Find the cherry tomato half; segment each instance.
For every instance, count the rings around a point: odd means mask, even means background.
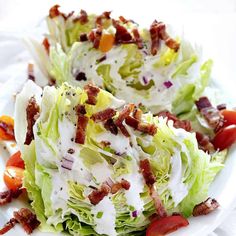
[[[9,116],[8,116],[5,115],[0,117],[0,140],[15,140],[14,133],[14,120]]]
[[[10,157],[7,162],[6,165],[6,167],[11,166],[13,166],[18,167],[23,169],[25,168],[24,161],[22,160],[20,151],[19,151],[15,153],[11,156]]]
[[[15,190],[19,189],[22,185],[23,175],[24,169],[18,168],[19,167],[8,166],[5,171],[4,174],[4,181],[8,189]]]
[[[184,217],[180,215],[175,215],[177,216],[170,216],[163,218],[154,220],[149,226],[147,229],[146,234],[146,236],[162,236],[164,235],[175,231],[182,227],[189,225],[189,222]]]
[[[215,136],[212,142],[215,148],[221,150],[228,148],[234,143],[236,142],[236,125],[230,125],[220,130]]]
[[[235,124],[236,126],[236,111],[232,110],[222,110],[221,113],[224,117],[224,122],[225,120],[224,127],[226,127],[230,125]]]

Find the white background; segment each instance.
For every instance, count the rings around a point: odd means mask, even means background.
[[[20,53],[24,48],[15,39],[22,36],[35,34],[43,23],[43,19],[51,5],[58,3],[63,6],[65,10],[84,9],[90,12],[100,13],[105,10],[112,10],[116,16],[121,14],[138,22],[142,25],[148,27],[155,18],[170,24],[180,32],[184,32],[187,38],[202,45],[205,57],[211,57],[214,61],[214,69],[213,74],[217,81],[224,86],[224,90],[231,98],[236,107],[236,0],[230,0],[154,0],[156,1],[148,0],[82,0],[67,0],[61,1],[47,0],[0,0],[0,85],[12,76],[10,73],[17,73],[17,69],[29,56],[26,52]],[[236,236],[236,212],[232,212],[231,216],[211,235],[228,236]],[[19,48],[9,52],[4,49],[19,45]],[[2,97],[0,93],[0,103],[4,103]],[[10,92],[11,88],[6,88],[6,92]],[[9,37],[9,42],[5,42]],[[9,114],[11,109],[9,105]]]

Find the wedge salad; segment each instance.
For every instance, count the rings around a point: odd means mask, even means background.
[[[0,141],[7,143],[11,141],[16,142],[18,151],[9,158],[4,175],[4,181],[8,190],[0,193],[0,205],[6,204],[26,192],[33,211],[23,208],[15,212],[12,219],[0,230],[0,234],[6,233],[18,223],[22,225],[26,233],[30,234],[39,226],[43,232],[58,233],[66,233],[72,235],[100,235],[115,236],[136,235],[159,236],[168,234],[188,225],[188,217],[209,214],[220,206],[216,199],[210,197],[208,191],[211,184],[224,165],[228,148],[236,142],[236,111],[217,101],[214,97],[209,99],[205,90],[210,81],[212,61],[202,59],[200,48],[194,47],[183,38],[170,36],[164,23],[155,20],[148,29],[140,29],[136,22],[121,17],[113,19],[110,12],[105,12],[100,15],[89,15],[82,9],[78,15],[73,12],[66,14],[61,12],[57,4],[50,9],[47,19],[49,32],[41,44],[31,38],[28,42],[36,62],[48,81],[48,86],[41,87],[32,63],[28,67],[28,80],[16,98],[14,119],[5,115],[0,116]]]

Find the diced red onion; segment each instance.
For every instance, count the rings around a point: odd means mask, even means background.
[[[132,217],[135,217],[135,219],[138,215],[138,211],[136,210],[132,212]]]
[[[173,87],[173,83],[170,81],[166,81],[163,83],[164,85],[167,89],[171,87],[172,85]]]
[[[114,183],[112,179],[109,177],[108,179],[107,177],[106,184],[110,187],[112,187]]]
[[[68,170],[72,170],[73,162],[74,162],[72,158],[73,157],[64,157],[63,156],[62,161],[61,167]]]

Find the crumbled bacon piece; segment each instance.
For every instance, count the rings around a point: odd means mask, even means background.
[[[208,214],[216,209],[220,206],[218,202],[215,199],[209,198],[207,200],[195,206],[193,210],[193,216],[207,215]]]
[[[115,110],[111,108],[108,108],[104,110],[96,113],[91,116],[92,117],[90,118],[96,122],[101,122],[111,119],[116,113],[116,111]]]
[[[138,31],[139,30],[135,28],[135,29],[132,30],[132,31],[134,38],[135,42],[140,50],[141,49],[143,48],[143,42],[141,37]]]
[[[31,141],[34,140],[33,127],[38,117],[39,113],[39,107],[34,97],[31,97],[29,100],[26,110],[27,124],[27,131],[25,140],[24,144],[29,145],[30,145]]]
[[[2,235],[6,233],[13,228],[16,224],[17,223],[18,223],[16,219],[14,218],[11,219],[4,225],[2,229],[0,229],[0,235]]]
[[[34,81],[35,81],[34,70],[34,65],[31,63],[29,63],[28,66],[28,79]]]
[[[121,22],[125,24],[129,22],[130,21],[124,18],[126,17],[120,16],[119,19]]]
[[[134,41],[131,34],[128,31],[125,27],[120,25],[118,21],[113,20],[113,26],[116,28],[115,41],[117,44],[122,43],[133,43]]]
[[[210,102],[207,97],[202,97],[197,101],[195,103],[199,111],[203,116],[211,127],[213,128],[215,132],[217,132],[223,127],[224,123],[224,117],[223,117],[218,109],[214,108]]]
[[[86,11],[85,10],[81,10],[80,12],[80,16],[77,17],[73,19],[74,24],[75,23],[79,21],[82,25],[87,23],[89,20],[88,19],[88,15]]]
[[[66,20],[74,14],[74,11],[73,11],[67,15],[59,11],[59,7],[61,7],[57,4],[58,5],[54,5],[49,11],[49,16],[50,18],[54,18],[58,16],[61,16]]]
[[[106,11],[104,12],[99,16],[96,18],[96,24],[100,26],[102,26],[102,21],[103,19],[107,19],[108,20],[112,18],[110,16],[111,12],[110,11]]]
[[[130,186],[130,185],[129,181],[128,181],[124,179],[122,179],[121,182],[116,183],[112,185],[111,189],[111,193],[114,194],[116,193],[121,189],[129,190]]]
[[[102,34],[102,28],[100,27],[90,33],[89,35],[89,39],[92,43],[93,41],[93,47],[96,49],[100,48],[99,47],[100,42]]]
[[[198,142],[199,149],[201,149],[206,152],[206,151],[210,153],[214,152],[215,151],[214,146],[211,142],[209,137],[206,135],[199,132],[196,132],[196,138]]]
[[[118,129],[113,120],[114,119],[107,119],[105,123],[104,124],[105,129],[111,132],[112,134],[117,135],[118,133]]]
[[[148,186],[151,186],[155,183],[156,179],[153,173],[152,172],[150,163],[148,159],[145,159],[140,161],[140,170],[143,176],[145,181]]]
[[[104,183],[102,184],[100,189],[97,189],[91,192],[88,196],[89,200],[90,200],[91,204],[96,205],[102,200],[103,200],[104,197],[108,195],[111,189],[107,184]]]
[[[47,38],[45,37],[42,43],[42,44],[44,47],[47,53],[48,55],[49,53],[50,44]]]
[[[121,123],[118,125],[117,126],[120,130],[122,134],[126,137],[130,137],[130,135],[128,131],[125,126]]]
[[[133,112],[133,117],[138,120],[141,121],[142,115],[143,114],[142,110],[136,107]]]
[[[29,209],[25,208],[21,208],[19,211],[15,211],[13,214],[16,221],[20,223],[23,228],[26,232],[27,234],[31,234],[35,228],[36,229],[40,224],[40,223],[37,219],[35,214],[32,213]]]
[[[87,98],[86,103],[92,105],[96,105],[97,99],[96,99],[98,94],[100,90],[99,88],[91,84],[89,84],[84,87],[84,88],[87,93],[88,99]]]
[[[126,124],[141,132],[146,133],[153,136],[154,135],[155,135],[157,131],[157,127],[153,124],[149,124],[147,123],[141,122],[138,120],[130,116],[126,117],[125,120]]]
[[[159,35],[161,39],[165,41],[165,43],[168,47],[172,49],[176,52],[179,50],[180,44],[175,40],[170,37],[166,31],[166,27],[161,21],[159,24]]]
[[[151,187],[150,188],[150,194],[154,202],[155,207],[157,216],[159,217],[157,218],[162,218],[167,216],[167,212],[163,204],[157,191],[156,191],[154,186],[153,186]]]
[[[89,119],[86,115],[85,117],[86,111],[84,105],[78,105],[77,108],[77,112],[78,116],[77,125],[75,141],[76,143],[83,144],[85,143],[86,133],[86,129]]]
[[[18,189],[16,190],[7,190],[3,192],[0,192],[0,206],[3,205],[4,205],[11,202],[12,200],[12,198],[18,198],[22,192],[22,189]]]
[[[172,120],[173,122],[173,126],[176,128],[180,128],[184,129],[189,132],[192,130],[190,121],[186,120],[181,120],[178,118],[173,114],[168,111],[162,111],[157,114],[157,116],[165,117],[163,118],[167,117],[168,120]]]
[[[95,61],[97,62],[95,63],[100,63],[105,60],[106,60],[107,56],[106,58],[106,55],[103,56]]]
[[[151,42],[151,53],[152,55],[156,55],[160,45],[159,31],[158,26],[158,22],[155,20],[152,24],[149,31],[150,32]]]
[[[54,5],[49,11],[49,17],[52,18],[56,17],[62,14],[61,13],[59,10],[59,6],[60,7],[57,3],[57,5]]]
[[[135,105],[133,104],[129,104],[125,106],[121,112],[120,112],[118,117],[116,121],[115,122],[115,123],[117,126],[122,123],[125,119],[125,118],[129,116],[130,114],[134,109]]]

